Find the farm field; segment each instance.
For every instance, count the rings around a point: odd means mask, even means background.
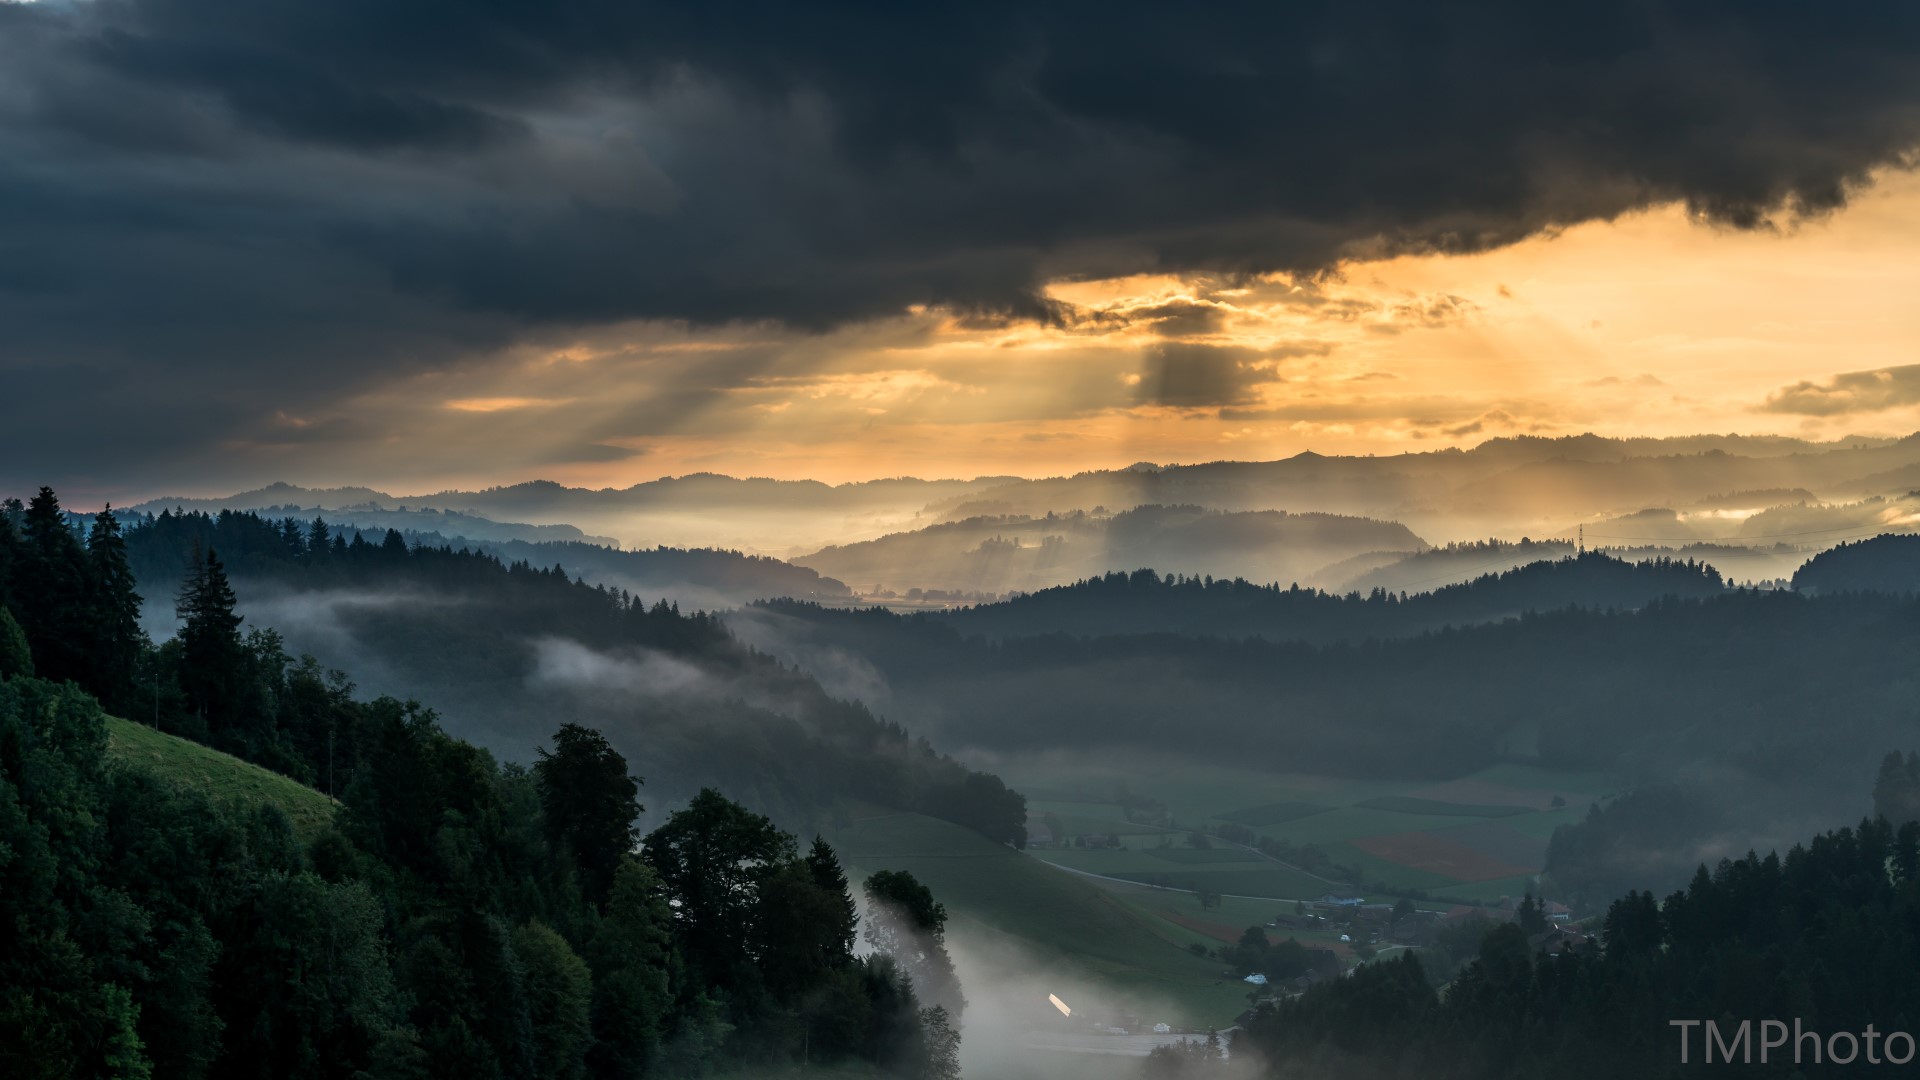
[[[1058,824],[1066,837],[1118,837],[1122,848],[1037,847],[1033,854],[1058,865],[1142,883],[1229,894],[1295,899],[1344,890],[1240,848],[1186,848],[1184,837],[1194,828],[1236,825],[1291,847],[1314,846],[1334,864],[1355,868],[1364,884],[1423,891],[1440,900],[1490,901],[1525,890],[1544,864],[1547,843],[1556,827],[1581,820],[1592,803],[1619,790],[1612,778],[1508,762],[1452,779],[1363,780],[1295,773],[1269,773],[1216,765],[1096,758],[1071,761],[1043,758],[996,764],[1012,786],[1046,790],[1049,799],[1031,804],[1034,815]],[[1166,829],[1127,822],[1118,798],[1123,791],[1137,808],[1156,803],[1164,807]],[[1156,851],[1170,839],[1178,848]]]

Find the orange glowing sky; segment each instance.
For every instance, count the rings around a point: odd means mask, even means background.
[[[1914,344],[1920,337],[1920,178],[1894,172],[1837,215],[1782,231],[1737,232],[1694,223],[1676,206],[1576,228],[1481,255],[1350,262],[1333,281],[1148,277],[1054,284],[1064,314],[1058,325],[978,325],[932,310],[812,336],[758,326],[708,330],[644,323],[529,344],[430,375],[405,378],[338,406],[390,433],[314,476],[288,456],[300,443],[249,445],[266,474],[310,481],[361,479],[405,486],[499,483],[536,477],[601,487],[696,471],[842,482],[884,476],[1050,475],[1133,463],[1277,458],[1299,452],[1375,454],[1468,445],[1505,433],[1671,435],[1705,432],[1777,433],[1817,438],[1920,430],[1920,386]],[[323,424],[329,416],[285,416],[287,426]]]

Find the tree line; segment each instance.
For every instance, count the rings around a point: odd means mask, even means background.
[[[1005,844],[1024,844],[1025,800],[995,777],[966,768],[902,725],[826,693],[814,679],[738,643],[718,618],[582,580],[559,566],[539,567],[464,549],[411,545],[393,529],[379,537],[314,521],[271,521],[252,513],[162,513],[122,530],[110,509],[98,515],[86,537],[67,527],[54,492],[43,489],[30,506],[8,510],[0,546],[0,584],[26,602],[13,608],[42,675],[78,682],[117,715],[136,716],[337,794],[338,770],[328,762],[351,751],[337,709],[356,690],[337,663],[323,664],[308,654],[342,651],[379,675],[381,694],[434,701],[453,732],[513,758],[546,735],[545,717],[559,711],[601,730],[677,803],[706,786],[741,791],[791,829],[825,827],[835,801],[846,796],[955,821]],[[542,678],[539,648],[557,642],[585,647],[612,665],[670,657],[677,673],[695,672],[700,695],[654,692],[647,679],[613,690]],[[263,601],[350,596],[338,633],[315,631],[295,613],[269,628],[246,623],[235,611],[242,593]],[[142,582],[167,582],[180,630],[156,648],[141,630]]]
[[[1635,608],[1663,596],[1705,597],[1719,594],[1727,587],[1718,571],[1702,562],[1668,559],[1628,562],[1596,552],[1554,560],[1541,560],[1465,582],[1413,594],[1381,588],[1338,594],[1317,589],[1198,575],[1162,575],[1150,569],[1110,573],[1001,602],[924,616],[930,621],[951,625],[964,635],[983,634],[991,638],[1026,637],[1050,633],[1093,636],[1168,632],[1219,637],[1261,637],[1268,640],[1322,643],[1408,637],[1440,628],[1497,620],[1522,610],[1545,611],[1581,607],[1599,610]]]
[[[1424,951],[1364,965],[1347,978],[1316,986],[1297,999],[1261,1008],[1233,1044],[1234,1056],[1259,1059],[1261,1075],[1282,1078],[1593,1078],[1681,1076],[1703,1069],[1704,1027],[1676,1028],[1671,1021],[1714,1021],[1723,1038],[1736,1041],[1742,1020],[1749,1023],[1747,1073],[1771,1075],[1867,1075],[1886,1071],[1887,1056],[1874,1065],[1860,1040],[1864,1032],[1906,1032],[1905,1046],[1890,1040],[1883,1050],[1912,1059],[1916,1005],[1911,974],[1920,957],[1920,824],[1874,819],[1824,834],[1781,854],[1755,855],[1699,868],[1689,885],[1660,901],[1650,892],[1629,893],[1609,907],[1597,940],[1555,953],[1514,923],[1487,932],[1475,957],[1440,994],[1424,971]],[[1797,1020],[1822,1046],[1776,1049],[1766,1067],[1760,1064],[1758,1043],[1765,1020],[1790,1025]],[[1690,1055],[1682,1063],[1681,1040],[1691,1035]]]
[[[878,874],[864,883],[868,914],[862,921],[837,854],[817,837],[808,849],[766,817],[707,789],[643,837],[637,833],[640,783],[600,731],[564,723],[525,768],[447,734],[429,709],[398,699],[355,700],[345,679],[296,663],[266,688],[239,678],[272,653],[267,630],[244,636],[220,557],[204,550],[181,593],[182,632],[164,647],[124,660],[102,644],[114,559],[92,557],[92,540],[114,551],[114,527],[103,521],[81,548],[48,491],[0,519],[7,589],[0,607],[0,1075],[36,1080],[73,1077],[680,1077],[738,1068],[779,1069],[798,1061],[865,1063],[895,1077],[955,1077],[962,997],[943,943],[945,912],[910,874]],[[183,784],[108,752],[113,721],[89,688],[121,688],[141,702],[143,663],[166,671],[162,711],[182,731],[265,760],[326,772],[339,805],[329,824],[303,835],[274,802],[224,794],[218,775]],[[273,695],[271,728],[249,711]],[[65,588],[53,605],[41,589]]]

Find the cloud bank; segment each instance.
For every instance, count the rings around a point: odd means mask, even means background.
[[[1706,220],[1746,229],[1833,210],[1878,167],[1907,165],[1920,134],[1920,14],[1903,5],[1625,4],[1564,13],[1516,3],[1461,11],[1422,4],[1166,6],[639,4],[595,0],[485,7],[447,1],[230,4],[201,0],[0,3],[0,368],[13,398],[44,405],[9,420],[0,451],[28,466],[88,408],[111,436],[61,449],[69,473],[102,473],[131,454],[233,453],[316,440],[380,439],[386,429],[312,414],[397,379],[428,378],[539,335],[644,320],[825,330],[931,305],[981,319],[1069,319],[1043,289],[1049,281],[1155,272],[1316,274],[1354,256],[1476,250],[1658,203],[1683,202]],[[1160,393],[1171,402],[1242,400],[1225,368],[1210,360]],[[1219,316],[1194,307],[1159,315],[1165,336],[1205,334]],[[583,441],[572,457],[600,461],[628,452],[615,443]]]

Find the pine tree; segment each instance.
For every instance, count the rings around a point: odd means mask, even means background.
[[[148,643],[139,621],[142,602],[136,588],[120,526],[108,505],[96,518],[87,543],[91,649],[94,666],[93,689],[110,711],[126,715],[135,688],[135,675]]]
[[[27,507],[24,522],[24,560],[15,576],[13,608],[30,644],[39,676],[56,681],[86,681],[91,669],[87,637],[85,556],[52,489],[43,486]]]
[[[24,633],[6,606],[0,606],[0,679],[16,676],[31,676],[33,672],[31,653]]]
[[[330,553],[332,534],[326,522],[321,517],[316,517],[309,527],[307,539],[307,551],[312,558],[319,559]]]
[[[24,553],[15,522],[20,515],[21,505],[17,499],[10,498],[0,505],[0,606],[8,605],[11,601],[14,587],[13,583],[24,559]]]
[[[805,860],[810,875],[815,885],[835,900],[831,931],[832,939],[836,944],[835,967],[844,962],[850,962],[858,924],[857,906],[850,894],[849,883],[832,847],[817,835]]]
[[[243,618],[235,612],[235,595],[214,550],[208,549],[202,559],[197,552],[176,600],[176,615],[184,624],[178,635],[181,652],[179,682],[203,722],[213,731],[228,725],[244,674],[246,653],[239,631]]]

